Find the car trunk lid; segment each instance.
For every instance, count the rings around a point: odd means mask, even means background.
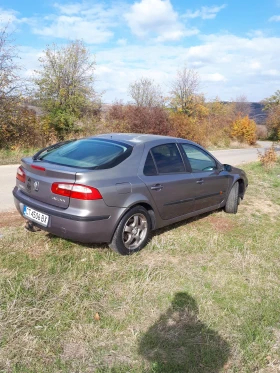
[[[25,182],[18,181],[22,192],[36,200],[58,207],[65,209],[69,206],[70,201],[70,197],[55,194],[50,191],[54,182],[65,183],[75,183],[76,179],[76,173],[74,169],[70,167],[52,164],[43,161],[35,162],[30,158],[26,158],[22,160],[22,168],[25,174]]]

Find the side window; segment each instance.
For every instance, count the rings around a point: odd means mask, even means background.
[[[157,171],[152,157],[151,153],[149,152],[145,163],[143,171],[144,175],[148,176],[152,176],[157,175]]]
[[[172,143],[170,144],[166,144],[155,147],[151,149],[151,151],[153,155],[159,173],[172,173],[185,172],[185,168],[179,151],[176,145],[177,144]]]
[[[187,156],[191,166],[193,172],[210,171],[217,169],[217,165],[215,160],[205,152],[201,149],[192,145],[186,144],[182,144],[182,146],[186,155]]]

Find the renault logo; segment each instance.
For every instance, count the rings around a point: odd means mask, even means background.
[[[35,181],[33,185],[35,191],[39,191],[39,181]]]

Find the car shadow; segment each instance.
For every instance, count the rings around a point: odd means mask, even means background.
[[[175,295],[170,306],[148,330],[140,339],[138,347],[138,353],[151,363],[151,369],[146,372],[153,373],[185,373],[189,372],[202,373],[211,373],[218,372],[226,363],[229,357],[230,349],[228,342],[223,339],[217,332],[210,328],[198,318],[199,310],[195,299],[185,292],[178,292]]]
[[[70,244],[75,244],[85,247],[83,248],[96,249],[109,249],[109,248],[108,244],[104,243],[85,243],[68,239],[67,238],[59,237],[48,232],[47,234],[46,234],[49,239],[62,239]]]
[[[187,224],[188,224],[205,219],[206,217],[210,216],[215,213],[219,212],[223,210],[223,208],[220,208],[220,209],[204,213],[200,215],[195,216],[191,218],[188,218],[179,222],[171,224],[165,227],[157,229],[153,231],[152,232],[152,237],[161,235],[162,234],[165,232],[168,232],[178,228]]]
[[[168,232],[187,224],[189,224],[195,221],[198,221],[218,211],[221,211],[222,209],[218,210],[217,210],[209,212],[190,218],[181,221],[176,223],[174,223],[165,227],[157,229],[151,232],[151,239],[154,237],[159,236],[165,232]],[[75,243],[85,248],[92,249],[109,249],[109,244],[103,243],[86,243],[75,241],[65,238],[62,239],[70,243]],[[48,232],[47,235],[50,239],[58,239],[58,237]]]

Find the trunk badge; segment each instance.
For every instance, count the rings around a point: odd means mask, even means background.
[[[34,189],[34,191],[38,192],[39,190],[39,181],[35,181],[33,185]]]

